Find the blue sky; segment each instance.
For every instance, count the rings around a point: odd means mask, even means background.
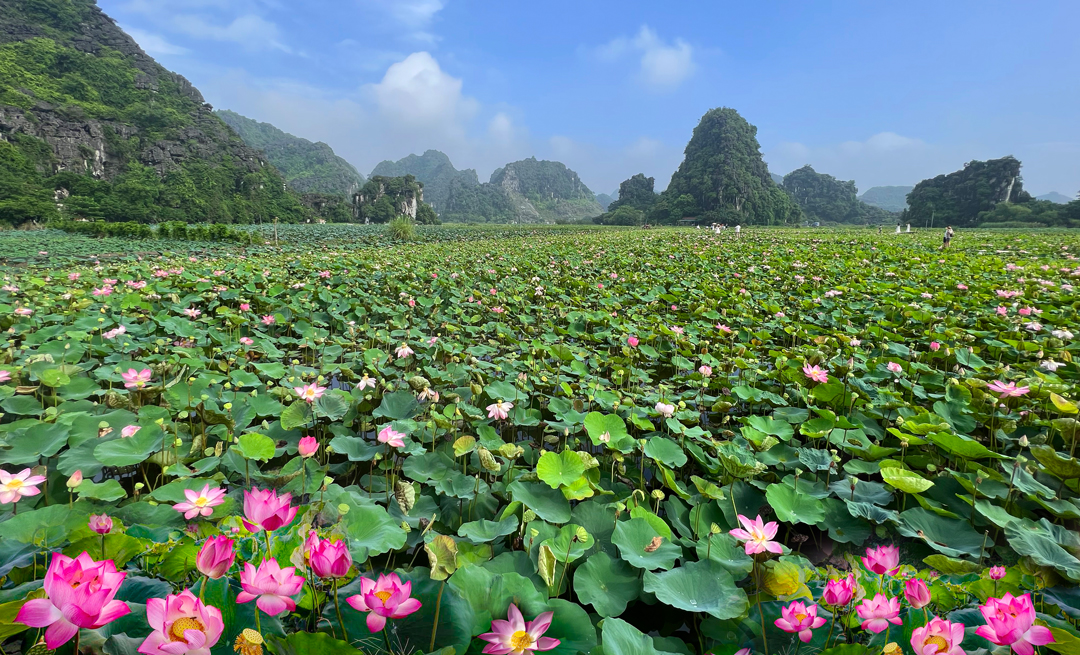
[[[665,187],[700,116],[714,106],[734,107],[754,125],[770,170],[783,174],[807,163],[865,189],[875,185],[908,184],[961,167],[965,161],[1014,155],[1022,160],[1026,187],[1035,194],[1057,191],[1072,196],[1080,190],[1080,7],[1077,1],[796,2],[591,0],[530,2],[454,0],[99,0],[99,5],[165,66],[188,77],[215,107],[231,109],[308,139],[325,141],[366,175],[380,161],[434,148],[446,151],[458,168],[475,167],[483,179],[505,162],[531,156],[564,161],[595,191],[611,193],[629,175],[644,171]]]

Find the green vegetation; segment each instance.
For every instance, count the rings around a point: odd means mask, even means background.
[[[608,210],[610,204],[615,201],[618,196],[617,192],[614,196],[602,193],[598,193],[600,194],[596,194],[596,199],[604,211]]]
[[[403,216],[408,216],[419,224],[437,224],[439,220],[433,209],[424,200],[423,184],[410,175],[390,178],[380,176],[372,176],[355,196],[354,203],[355,214],[360,221],[374,223],[388,223]]]
[[[913,190],[913,186],[877,186],[869,189],[859,196],[859,200],[867,204],[882,208],[891,212],[903,212],[907,207],[907,194]]]
[[[1076,655],[1079,610],[1080,368],[1074,257],[1080,234],[963,230],[944,252],[936,230],[882,239],[874,230],[745,229],[739,237],[699,230],[526,226],[416,226],[417,242],[395,241],[388,225],[292,225],[279,246],[122,240],[117,256],[101,256],[118,241],[45,231],[0,233],[0,249],[21,239],[24,256],[0,285],[0,587],[4,653],[41,653],[39,621],[98,616],[97,628],[48,632],[57,653],[125,654],[188,648],[187,638],[212,655],[428,655],[479,654],[493,628],[510,650],[550,655],[819,655],[1004,654],[1040,643],[1040,654]],[[78,262],[56,257],[50,244],[94,247]],[[499,629],[519,611],[531,622],[530,635]],[[385,624],[371,618],[376,602],[396,609]],[[371,590],[378,575],[392,591]]]
[[[149,239],[153,238],[178,241],[197,241],[230,242],[241,244],[260,244],[264,241],[259,234],[242,230],[223,224],[191,224],[181,221],[170,221],[159,224],[155,227],[132,221],[115,222],[101,221],[80,221],[59,220],[48,223],[48,227],[70,233],[102,238],[103,237],[134,239]]]
[[[637,174],[621,183],[618,198],[609,205],[606,213],[593,219],[594,223],[606,225],[643,225],[648,214],[658,202],[659,197],[654,190],[655,178],[647,177],[643,174]]]
[[[0,184],[5,192],[0,203],[0,226],[49,221],[61,213],[64,218],[150,223],[164,221],[246,223],[273,220],[297,221],[308,215],[296,195],[284,190],[281,175],[252,152],[203,104],[201,96],[181,77],[167,71],[150,59],[89,0],[11,0],[0,4],[0,21],[16,38],[0,45],[0,109],[11,128],[10,143],[0,144]]]
[[[416,237],[416,229],[413,220],[407,216],[399,216],[388,223],[388,231],[391,237],[400,241],[413,241]]]
[[[221,110],[214,112],[240,136],[248,146],[260,150],[266,154],[267,158],[283,175],[288,185],[297,192],[304,194],[334,194],[351,197],[364,182],[364,177],[350,164],[340,157],[336,156],[330,146],[322,142],[315,143],[289,134],[268,123],[259,122],[228,110]]]
[[[902,222],[920,226],[941,225],[951,225],[955,227],[969,227],[979,224],[981,213],[993,211],[998,203],[1026,203],[1032,199],[1024,189],[1020,175],[1021,162],[1010,155],[1000,159],[984,161],[970,161],[962,170],[921,181],[908,195],[908,208],[902,213]]]
[[[475,169],[458,170],[455,168],[446,154],[436,150],[429,150],[419,156],[412,154],[396,162],[384,161],[377,165],[370,175],[374,176],[397,177],[412,175],[424,185],[425,199],[441,215],[451,210],[451,197],[459,187],[463,189],[474,188],[480,185]],[[460,203],[461,192],[457,191]],[[459,207],[455,212],[462,213]]]
[[[896,215],[883,209],[866,204],[857,199],[857,190],[854,181],[840,181],[830,175],[817,173],[811,166],[807,165],[790,173],[784,177],[783,188],[801,207],[808,221],[827,223],[881,224],[896,222]]]
[[[685,158],[650,215],[650,222],[673,223],[685,218],[694,218],[703,223],[779,225],[799,223],[803,217],[800,208],[772,179],[761,155],[755,129],[735,109],[719,108],[707,112],[702,118],[685,150]]]

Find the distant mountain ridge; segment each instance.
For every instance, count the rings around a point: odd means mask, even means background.
[[[262,151],[273,164],[281,171],[290,187],[300,193],[336,194],[350,196],[356,193],[365,182],[364,176],[345,160],[335,154],[330,146],[322,142],[312,142],[285,132],[268,123],[256,121],[229,110],[219,110],[214,113],[234,130],[248,146]]]
[[[397,176],[412,175],[424,185],[424,200],[431,204],[444,222],[480,222],[537,223],[572,222],[599,215],[604,211],[595,194],[582,182],[577,174],[561,163],[532,158],[511,163],[494,171],[488,183],[480,183],[474,169],[457,170],[445,154],[435,150],[428,150],[422,155],[411,155],[395,162],[383,161],[372,172],[372,176]]]
[[[868,223],[879,224],[892,223],[897,215],[879,207],[862,202],[857,198],[855,182],[839,180],[830,175],[816,172],[809,164],[786,175],[781,187],[791,195],[803,210],[808,220],[812,221],[863,224]]]
[[[875,206],[893,212],[901,212],[907,208],[907,194],[913,190],[914,186],[876,186],[869,189],[859,196],[859,200],[869,205]]]
[[[425,201],[441,213],[447,206],[452,186],[457,185],[474,188],[480,184],[476,171],[472,169],[457,170],[447,155],[437,150],[428,150],[422,155],[412,154],[395,162],[387,160],[380,163],[371,171],[371,176],[397,177],[412,175],[423,184]]]
[[[1068,204],[1075,199],[1057,192],[1050,192],[1036,197],[1037,200],[1043,200],[1053,202],[1059,204]]]

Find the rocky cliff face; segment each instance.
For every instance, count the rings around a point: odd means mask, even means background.
[[[283,220],[299,220],[299,197],[282,189],[280,176],[259,150],[248,147],[217,115],[187,79],[160,66],[94,4],[94,0],[0,0],[0,53],[9,64],[0,71],[0,140],[32,150],[42,184],[49,187],[61,172],[109,183],[143,166],[157,173],[166,188],[171,184],[197,185],[195,192],[158,212],[170,190],[166,189],[141,212],[144,220],[160,219],[246,221],[278,216]],[[74,203],[97,212],[98,200],[112,192],[98,190],[91,204]],[[130,209],[109,203],[120,215]],[[117,221],[107,213],[97,216]],[[173,171],[180,176],[170,182]]]

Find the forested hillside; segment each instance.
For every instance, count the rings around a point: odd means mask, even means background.
[[[336,155],[330,146],[322,142],[313,142],[287,133],[268,123],[259,122],[228,110],[217,110],[216,114],[240,136],[247,145],[263,152],[270,161],[284,176],[289,187],[300,193],[336,194],[350,196],[358,191],[365,179],[351,164]]]
[[[878,186],[870,188],[858,197],[862,202],[893,212],[901,212],[907,208],[907,194],[913,190],[913,186]]]
[[[781,225],[798,223],[802,218],[802,212],[794,200],[774,182],[761,155],[755,127],[750,124],[733,108],[718,108],[707,112],[702,118],[685,150],[685,158],[650,215],[652,222],[672,223],[685,218],[696,218],[700,222],[712,223]]]
[[[860,224],[883,224],[896,221],[896,214],[860,201],[857,197],[857,190],[854,181],[841,181],[830,175],[816,172],[811,166],[807,165],[786,175],[782,187],[792,196],[802,209],[808,221]]]
[[[273,220],[296,221],[308,215],[296,195],[284,188],[283,176],[257,151],[247,146],[212,111],[188,80],[161,67],[90,0],[0,0],[0,185],[0,224],[17,225],[61,217],[148,222],[169,221],[243,223]]]

